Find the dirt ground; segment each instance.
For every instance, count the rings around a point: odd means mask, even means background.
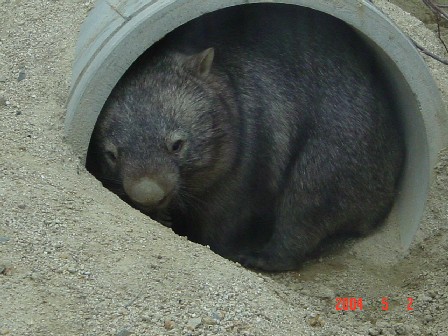
[[[352,248],[358,242],[354,239],[334,244],[331,251],[308,263],[298,272],[263,274],[245,269],[216,255],[205,247],[193,244],[133,209],[105,189],[85,170],[64,140],[63,124],[75,44],[80,26],[94,1],[76,0],[0,0],[0,308],[0,335],[363,335],[448,335],[448,150],[442,150],[421,227],[407,256],[396,265],[369,264],[357,257]],[[419,21],[386,1],[373,1],[407,33],[430,50],[448,58],[436,36]],[[448,103],[448,67],[426,57],[428,64],[442,91],[444,99]],[[363,310],[337,311],[336,306],[337,297],[362,298]],[[382,299],[387,297],[387,310],[382,310]]]

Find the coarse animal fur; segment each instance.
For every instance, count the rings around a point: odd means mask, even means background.
[[[249,267],[272,271],[296,269],[323,238],[341,231],[364,233],[382,221],[392,207],[403,163],[405,149],[389,87],[368,47],[352,28],[331,16],[295,6],[265,4],[236,7],[205,15],[181,27],[154,46],[131,67],[112,92],[101,113],[93,134],[88,160],[88,168],[109,187],[142,211],[163,222],[167,217],[174,231],[187,236],[192,240],[210,246],[215,252]]]

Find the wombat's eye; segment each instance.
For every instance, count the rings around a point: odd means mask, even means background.
[[[115,166],[117,161],[118,155],[118,148],[113,144],[109,142],[105,142],[103,150],[104,150],[104,156],[107,162],[110,166]]]
[[[106,149],[105,154],[106,159],[111,165],[115,165],[117,160],[117,153],[113,151],[107,150]]]
[[[180,139],[171,144],[170,152],[177,153],[181,151],[184,145],[184,141]]]
[[[173,131],[175,132],[171,133],[167,139],[167,141],[166,145],[169,152],[173,154],[178,154],[184,150],[186,145],[186,134],[181,131]]]

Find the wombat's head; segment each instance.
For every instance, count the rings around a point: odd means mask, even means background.
[[[95,127],[90,156],[99,166],[98,176],[109,187],[129,200],[142,210],[151,214],[172,206],[176,207],[187,205],[210,187],[224,174],[229,171],[236,154],[235,113],[232,96],[222,76],[217,76],[212,70],[214,52],[211,48],[192,56],[173,54],[159,58],[143,68],[135,68],[126,74],[114,90],[106,103]]]

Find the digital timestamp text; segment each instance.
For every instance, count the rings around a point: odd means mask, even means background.
[[[335,308],[338,311],[354,311],[358,310],[363,311],[363,299],[354,297],[336,297]],[[413,311],[413,298],[408,297],[406,302],[403,303],[403,307],[408,311]],[[381,310],[385,311],[389,311],[389,306],[388,297],[382,297],[381,302],[380,300],[381,306]]]

